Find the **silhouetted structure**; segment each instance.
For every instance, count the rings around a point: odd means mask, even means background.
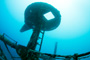
[[[71,55],[67,56],[59,55],[56,54],[57,44],[56,42],[55,47],[54,54],[42,53],[40,52],[42,44],[45,31],[49,31],[54,29],[58,27],[60,23],[61,19],[61,16],[59,11],[55,8],[49,4],[42,2],[37,2],[33,3],[26,8],[25,13],[25,23],[24,25],[20,31],[23,32],[29,29],[33,29],[33,32],[29,42],[28,43],[27,47],[20,45],[18,45],[16,41],[16,43],[14,43],[9,40],[4,36],[6,34],[0,35],[0,40],[4,42],[5,44],[6,45],[6,44],[10,46],[15,49],[16,49],[16,50],[18,54],[22,60],[39,60],[40,58],[44,60],[53,60],[57,59],[70,60],[78,60],[79,57],[85,56],[90,54],[90,52],[83,54],[78,55],[78,54]],[[55,18],[48,20],[46,20],[48,19],[44,17],[44,14],[49,13],[47,12],[51,12],[55,17]],[[41,39],[40,47],[39,51],[37,51],[35,50],[37,43],[38,45],[37,41],[39,39]],[[0,58],[1,60],[3,55],[4,56],[3,59],[7,60],[3,53],[2,49],[0,47]],[[40,38],[39,35],[41,32],[42,34],[42,35]],[[6,47],[8,51],[9,51],[7,47],[7,45]]]

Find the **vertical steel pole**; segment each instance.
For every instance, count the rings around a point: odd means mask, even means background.
[[[54,54],[56,54],[57,50],[57,41],[55,44]]]
[[[33,33],[27,46],[28,50],[29,49],[35,50],[37,43],[38,38],[40,33],[41,27],[41,25],[38,25],[38,27],[37,25],[33,31]]]

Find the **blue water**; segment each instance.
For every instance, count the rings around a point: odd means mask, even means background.
[[[56,55],[57,54],[64,55],[72,55],[76,53],[80,54],[85,53],[90,51],[90,46],[89,48],[90,44],[90,0],[78,0],[80,1],[76,0],[56,0],[52,2],[51,0],[32,0],[34,1],[26,0],[0,0],[0,34],[6,33],[9,36],[18,42],[18,44],[20,44],[26,46],[27,46],[29,40],[32,33],[32,29],[22,33],[21,34],[20,30],[24,23],[24,11],[26,7],[30,4],[34,2],[40,2],[38,1],[46,2],[52,5],[59,10],[62,17],[61,18],[61,23],[58,28],[57,28],[54,30],[50,31],[46,31],[45,34],[43,43],[42,47],[41,52],[48,53],[49,53],[53,54],[54,52],[54,46],[56,42],[58,42],[57,51]],[[17,55],[13,53],[15,53],[12,48],[10,48],[11,52],[12,52],[13,56],[17,56]],[[0,45],[2,46],[4,45],[1,40],[0,43]],[[90,60],[90,58],[86,58],[88,59],[81,59],[84,60]],[[8,59],[10,60],[12,59],[8,56]],[[5,52],[7,56],[9,54],[6,52]]]

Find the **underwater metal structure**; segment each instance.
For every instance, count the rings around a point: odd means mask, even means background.
[[[78,54],[63,56],[64,55],[56,55],[57,44],[56,42],[55,47],[54,54],[42,53],[40,52],[42,44],[45,31],[48,31],[56,29],[59,25],[61,20],[61,16],[59,11],[55,8],[49,4],[42,2],[37,2],[33,3],[26,8],[25,13],[25,23],[23,27],[22,27],[20,31],[23,32],[30,29],[33,29],[33,32],[29,42],[28,43],[27,47],[17,44],[17,42],[15,43],[12,42],[5,37],[6,34],[1,35],[0,33],[0,40],[4,42],[7,49],[9,51],[6,45],[8,45],[15,49],[16,49],[17,53],[20,57],[22,60],[41,60],[39,59],[46,60],[53,60],[57,59],[68,60],[79,60],[79,58],[90,54],[90,52],[89,52],[82,54],[78,55]],[[45,14],[49,12],[53,12],[52,13],[55,17],[55,18],[48,20],[44,17],[44,13]],[[2,49],[0,47],[0,60],[5,59],[3,60],[7,60],[4,54]],[[37,42],[39,38],[40,40],[41,38],[41,43],[39,44],[40,46],[39,50],[37,52],[35,49],[38,44]],[[42,37],[39,37],[40,32],[42,35]],[[11,58],[14,60],[13,57]],[[12,56],[11,53],[10,55]],[[3,59],[2,57],[3,55]]]

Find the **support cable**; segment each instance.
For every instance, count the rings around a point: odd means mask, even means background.
[[[14,59],[9,49],[8,48],[6,43],[4,42],[6,48],[12,59],[13,60],[14,60]],[[3,35],[3,39],[4,41],[4,37],[5,35],[14,41],[13,39],[8,36],[4,33]]]
[[[0,48],[0,60],[7,60],[7,59],[4,53],[3,52],[2,48],[1,50],[1,45]]]
[[[14,60],[14,59],[11,53],[6,44],[7,43],[4,43],[6,48],[10,55],[12,59],[13,60]]]
[[[7,35],[8,34],[3,33],[3,36],[7,36],[9,38],[17,44],[17,41],[16,41]]]

